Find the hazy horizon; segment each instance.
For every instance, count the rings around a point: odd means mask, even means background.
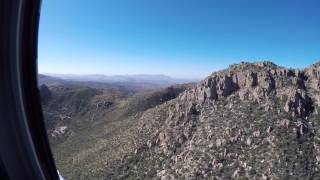
[[[214,70],[208,74],[207,74],[202,77],[181,77],[173,76],[165,74],[145,74],[141,73],[135,74],[112,74],[94,73],[57,73],[43,72],[39,72],[39,74],[41,74],[51,76],[105,76],[109,77],[120,76],[164,76],[170,78],[176,79],[195,80],[200,80],[208,76],[212,73],[216,71],[222,70],[228,68],[228,66],[232,64],[230,64],[225,67],[220,69],[218,69]],[[284,66],[282,67],[291,68],[305,68],[315,63],[316,63],[320,62],[320,59],[315,61],[310,64],[308,64],[304,67],[290,67]],[[262,62],[260,61],[240,61],[235,64],[238,64],[242,62]],[[282,65],[277,64],[277,65],[281,66]],[[268,60],[271,62],[274,62],[272,61]]]
[[[302,68],[311,64],[320,59],[320,26],[318,18],[320,14],[320,2],[315,0],[299,1],[249,1],[245,0],[235,1],[186,1],[176,0],[150,1],[146,0],[134,1],[129,0],[87,1],[69,1],[56,0],[54,1],[42,1],[39,36],[39,73],[71,74],[101,74],[110,75],[133,74],[162,74],[177,78],[203,78],[215,71],[226,68],[231,64],[246,61],[254,62],[264,60],[269,60],[281,66],[296,68]]]
[[[123,76],[161,76],[176,79],[185,79],[194,80],[198,80],[202,79],[202,77],[198,78],[179,77],[172,76],[164,74],[104,74],[100,73],[100,74],[95,73],[90,74],[70,73],[55,73],[39,72],[39,74],[50,76],[104,76],[108,77]],[[209,74],[205,76],[209,76],[211,74]],[[205,78],[204,76],[203,78]]]

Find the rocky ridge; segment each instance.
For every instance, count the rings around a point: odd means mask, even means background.
[[[315,64],[303,70],[295,69],[288,69],[276,65],[271,62],[263,61],[265,62],[253,63],[246,63],[244,62],[238,65],[231,65],[228,69],[213,73],[213,74],[201,82],[194,88],[184,93],[180,98],[184,100],[201,104],[208,100],[216,100],[222,97],[226,97],[235,92],[241,100],[250,100],[258,102],[268,101],[271,96],[275,96],[281,99],[287,99],[285,106],[282,108],[287,112],[292,113],[292,116],[298,116],[303,118],[307,117],[312,110],[312,106],[313,102],[310,96],[313,98],[315,103],[319,104],[319,97],[317,93],[312,93],[308,95],[308,90],[311,89],[316,92],[319,92],[319,71],[320,73],[319,64]]]

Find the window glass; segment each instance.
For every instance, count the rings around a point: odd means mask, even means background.
[[[63,178],[70,179],[319,179],[320,159],[318,106],[320,101],[319,94],[319,64],[315,60],[320,58],[320,5],[318,1],[249,1],[243,0],[235,1],[131,0],[86,1],[82,0],[55,0],[42,2],[39,36],[38,76],[44,117],[48,134],[56,165]]]

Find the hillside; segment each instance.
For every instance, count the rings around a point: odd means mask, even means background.
[[[85,125],[81,132],[69,135],[61,142],[57,142],[59,138],[51,138],[54,143],[53,147],[57,164],[63,175],[68,179],[319,179],[320,157],[320,122],[319,118],[320,90],[320,62],[303,69],[289,69],[275,65],[271,62],[243,63],[232,65],[228,68],[214,73],[195,85],[174,86],[169,88],[151,92],[143,92],[130,96],[119,96],[109,112],[99,115],[102,120]],[[98,113],[91,109],[79,117]]]
[[[87,177],[83,175],[93,169],[97,169],[104,166],[100,160],[101,157],[112,159],[117,157],[120,150],[125,150],[124,141],[114,141],[118,136],[122,136],[123,131],[135,125],[135,119],[138,119],[145,110],[156,106],[164,102],[175,98],[190,85],[178,85],[160,89],[156,91],[140,91],[133,94],[123,90],[108,88],[100,89],[66,83],[62,84],[43,84],[39,87],[42,98],[43,110],[46,122],[47,131],[53,151],[58,168],[63,174],[66,179],[78,179],[78,177]],[[130,139],[125,138],[121,140],[129,141]],[[113,152],[114,149],[118,149],[118,151]]]
[[[134,150],[119,161],[105,167],[104,173],[105,179],[319,179],[320,148],[319,143],[320,138],[319,133],[319,64],[315,64],[302,70],[284,68],[269,62],[245,63],[232,65],[227,69],[213,73],[194,87],[182,93],[179,97],[157,107],[147,110],[137,122],[137,126],[128,131],[136,139]]]

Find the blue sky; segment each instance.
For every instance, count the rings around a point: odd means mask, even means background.
[[[178,0],[43,0],[41,13],[39,37],[39,52],[38,61],[40,73],[89,74],[166,74],[174,77],[197,78],[202,78],[214,71],[226,67],[230,64],[239,62],[243,60],[250,61],[271,60],[280,65],[291,67],[304,67],[320,59],[320,1],[314,0]]]

